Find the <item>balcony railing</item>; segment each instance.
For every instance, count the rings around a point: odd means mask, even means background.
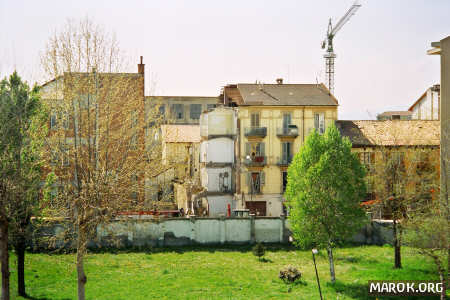
[[[246,127],[244,131],[245,136],[250,137],[265,137],[267,134],[267,128],[265,127]]]
[[[277,128],[277,136],[280,137],[297,137],[298,135],[298,127],[295,125],[288,125],[290,126],[286,127]]]
[[[263,166],[267,164],[267,161],[266,156],[255,156],[249,159],[245,158],[244,160],[244,164],[247,166]]]
[[[279,158],[277,164],[280,166],[288,166],[292,161],[293,157],[291,156],[284,156]]]

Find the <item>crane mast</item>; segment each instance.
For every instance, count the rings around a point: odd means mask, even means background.
[[[335,68],[334,63],[336,56],[334,52],[333,45],[333,39],[336,34],[349,19],[350,19],[361,6],[357,0],[346,13],[338,22],[333,28],[331,17],[329,21],[326,38],[322,43],[322,47],[323,49],[327,48],[325,55],[324,53],[326,71],[325,74],[325,81],[328,88],[331,94],[335,93],[334,92],[334,82]]]

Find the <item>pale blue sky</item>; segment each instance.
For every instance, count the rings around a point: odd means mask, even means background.
[[[182,0],[150,1],[101,1],[93,0],[59,1],[41,0],[37,1],[0,0],[0,76],[3,77],[15,68],[29,80],[40,80],[39,53],[54,30],[63,26],[67,18],[81,18],[87,15],[107,29],[115,31],[122,47],[135,62],[143,54],[146,65],[147,87],[154,81],[153,95],[219,95],[221,86],[231,83],[260,81],[273,84],[276,78],[283,77],[287,83],[312,83],[324,80],[324,53],[319,44],[324,39],[329,16],[336,22],[353,4],[354,0],[276,1],[208,1]],[[375,118],[376,114],[385,110],[406,109],[431,85],[439,82],[439,57],[425,55],[430,43],[450,35],[450,0],[361,0],[362,7],[335,37],[336,67],[335,94],[340,103],[339,119],[360,119]]]

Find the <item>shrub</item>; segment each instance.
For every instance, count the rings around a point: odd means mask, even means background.
[[[259,260],[261,260],[261,256],[262,258],[265,254],[265,248],[261,243],[257,243],[253,248],[252,251],[254,255],[258,257]]]
[[[301,272],[292,266],[289,266],[285,268],[281,270],[280,269],[279,278],[282,280],[286,283],[293,283],[301,278]]]

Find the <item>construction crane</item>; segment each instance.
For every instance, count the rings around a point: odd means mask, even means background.
[[[327,48],[326,53],[324,55],[326,66],[326,76],[325,80],[328,88],[331,94],[335,93],[334,92],[334,74],[335,70],[334,65],[334,61],[336,57],[333,47],[333,39],[338,31],[342,28],[345,23],[354,15],[361,5],[356,1],[347,12],[338,22],[333,28],[331,18],[330,17],[329,21],[326,39],[322,43],[322,49]]]

